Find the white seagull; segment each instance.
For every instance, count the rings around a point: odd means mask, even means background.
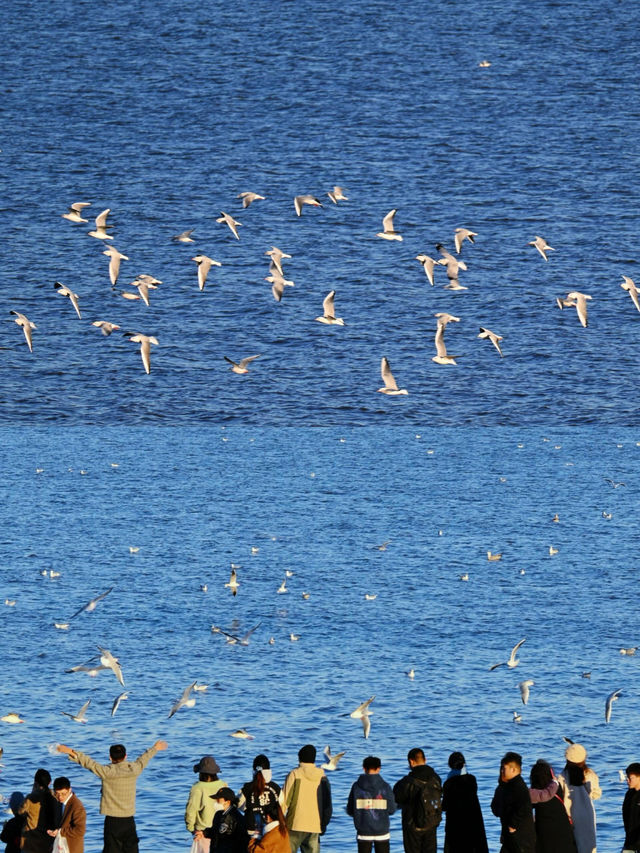
[[[242,205],[243,209],[248,208],[254,201],[259,200],[265,200],[265,197],[258,194],[254,192],[246,191],[238,194],[236,197],[242,199]]]
[[[620,285],[624,290],[628,292],[637,310],[640,311],[640,307],[639,292],[637,288],[633,279],[627,276],[623,276],[623,281]]]
[[[370,720],[370,716],[373,712],[369,708],[371,702],[375,699],[375,695],[359,705],[354,711],[350,713],[350,718],[361,719],[362,721],[364,737],[368,739],[371,725]]]
[[[524,638],[516,644],[513,648],[507,661],[501,662],[490,667],[490,671],[498,667],[506,664],[509,668],[513,668],[517,666],[519,662],[519,660],[516,656],[519,649],[524,642],[525,642],[526,638]]]
[[[225,584],[225,587],[230,589],[234,598],[237,594],[237,592],[239,585],[237,578],[237,574],[235,569],[231,569],[230,578],[229,582]]]
[[[78,295],[72,291],[70,289],[60,282],[56,281],[54,284],[54,288],[58,291],[59,294],[69,297],[70,301],[74,308],[77,314],[78,318],[82,319],[81,318],[81,313],[79,308],[78,299]]]
[[[446,273],[450,283],[447,287],[450,289],[466,289],[459,284],[458,277],[460,270],[467,270],[466,263],[452,255],[441,243],[437,243],[436,248],[442,256],[438,263],[446,267]]]
[[[474,243],[474,237],[477,236],[477,233],[465,228],[455,228],[454,240],[457,254],[460,254],[462,250],[462,245],[465,239],[471,241],[469,242]]]
[[[344,319],[335,316],[334,304],[335,290],[332,290],[325,298],[323,302],[323,315],[315,318],[316,321],[324,324],[345,326]]]
[[[242,359],[238,362],[236,362],[226,356],[222,358],[232,365],[229,371],[239,374],[246,374],[249,372],[247,365],[253,360],[260,357],[259,353],[258,355],[249,356]]]
[[[402,241],[403,239],[402,235],[394,230],[394,219],[397,209],[393,209],[382,219],[382,231],[375,235],[383,239],[390,240]]]
[[[113,287],[115,287],[118,277],[120,268],[121,260],[129,260],[129,258],[120,252],[114,246],[110,246],[102,253],[110,258],[109,269],[110,280]]]
[[[101,653],[100,660],[101,664],[112,671],[123,687],[124,685],[124,680],[118,659],[114,657],[110,651],[99,646],[97,647]]]
[[[480,333],[477,337],[481,339],[486,339],[490,340],[499,353],[500,357],[503,357],[503,354],[499,344],[503,339],[502,337],[488,329],[480,326]]]
[[[567,294],[567,299],[575,301],[575,306],[577,310],[578,317],[582,326],[586,328],[588,326],[587,307],[587,301],[593,298],[589,295],[576,291],[572,291]]]
[[[91,600],[81,607],[71,616],[69,621],[77,617],[81,613],[85,611],[88,612],[93,612],[96,608],[97,604],[107,596],[113,589],[113,586]]]
[[[37,328],[36,324],[31,321],[23,314],[14,310],[9,311],[15,316],[15,323],[22,327],[25,338],[30,351],[33,352],[32,345],[32,330],[38,329]]]
[[[149,336],[139,333],[124,332],[124,336],[128,338],[131,342],[140,343],[140,348],[141,356],[145,372],[148,374],[150,373],[150,364],[151,344],[158,345],[158,340],[153,336]]]
[[[523,681],[518,684],[520,691],[523,704],[527,704],[529,699],[530,689],[531,686],[534,686],[535,682],[531,678]]]
[[[320,201],[312,195],[309,194],[294,196],[294,205],[297,216],[300,217],[302,212],[302,207],[306,205],[318,207],[323,207]]]
[[[436,265],[440,265],[440,261],[438,261],[425,254],[422,253],[414,258],[420,262],[427,277],[431,285],[434,286],[434,270]]]
[[[272,245],[272,248],[264,253],[265,255],[270,257],[272,263],[280,274],[283,274],[281,263],[282,259],[286,258],[290,259],[292,256],[284,252],[277,247]]]
[[[345,755],[345,751],[332,755],[330,749],[329,744],[324,748],[323,753],[327,757],[327,762],[321,765],[322,769],[329,771],[335,771],[341,758]]]
[[[96,227],[95,230],[88,232],[88,235],[98,239],[106,240],[114,238],[106,232],[113,227],[106,224],[110,209],[107,208],[96,217],[95,222]]]
[[[539,236],[535,236],[534,240],[528,243],[528,245],[535,247],[545,260],[546,261],[548,260],[546,252],[550,251],[554,251],[553,247],[549,246],[544,238]]]
[[[191,708],[195,706],[196,702],[195,698],[189,696],[197,683],[197,681],[195,681],[187,687],[186,687],[179,699],[173,705],[169,713],[168,718],[171,718],[180,708],[185,707]]]
[[[125,691],[119,695],[114,701],[112,705],[111,716],[114,716],[119,707],[120,703],[128,698],[129,694],[129,691]]]
[[[343,188],[338,186],[334,186],[332,191],[326,192],[331,201],[335,204],[342,200],[348,200],[348,197],[344,193]]]
[[[198,255],[192,258],[198,265],[198,280],[199,290],[203,292],[208,274],[212,265],[219,266],[223,265],[219,262],[205,255]]]
[[[240,239],[237,231],[237,227],[243,224],[236,220],[230,215],[221,210],[221,216],[215,220],[219,223],[226,223],[238,241]]]
[[[173,236],[171,239],[176,242],[187,243],[191,243],[196,242],[191,236],[195,229],[188,229],[178,234]]]
[[[121,327],[117,325],[108,321],[97,320],[92,322],[92,325],[101,329],[101,331],[104,336],[108,336],[115,330],[121,329],[119,328]]]
[[[384,383],[384,387],[377,389],[377,392],[392,396],[401,395],[408,395],[408,389],[399,389],[390,367],[388,359],[384,356],[381,361],[381,376]]]
[[[81,214],[84,208],[88,207],[92,203],[84,203],[80,202],[71,204],[67,213],[62,214],[62,218],[64,218],[75,223],[85,223],[89,220],[82,218]]]
[[[80,709],[76,714],[68,713],[70,712],[62,711],[61,713],[69,717],[76,722],[86,724],[87,721],[86,712],[91,702],[90,698]]]
[[[611,718],[612,708],[613,702],[617,700],[622,694],[621,688],[613,692],[607,697],[605,705],[605,723],[609,723]]]

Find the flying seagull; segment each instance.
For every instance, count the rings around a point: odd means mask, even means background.
[[[260,355],[253,355],[242,359],[238,362],[236,362],[224,355],[225,360],[233,366],[229,369],[233,372],[239,374],[247,374],[249,371],[247,365],[253,360],[260,357]]]
[[[612,708],[613,702],[617,700],[622,694],[621,688],[613,692],[607,697],[605,705],[605,723],[609,723],[611,718]]]
[[[22,327],[26,341],[30,351],[33,352],[32,343],[32,331],[37,328],[36,324],[31,321],[23,314],[15,310],[11,310],[10,313],[16,316],[15,323]]]
[[[330,771],[335,771],[340,760],[345,754],[345,752],[340,752],[334,755],[331,754],[330,747],[327,745],[323,751],[323,752],[327,759],[327,762],[321,765],[322,769]]]
[[[110,651],[99,646],[98,647],[99,651],[101,652],[100,661],[102,665],[112,671],[123,687],[124,685],[124,680],[118,659],[113,656]]]
[[[545,260],[546,261],[548,260],[546,252],[550,251],[554,251],[553,247],[550,247],[547,243],[545,239],[539,236],[535,236],[534,240],[528,243],[528,245],[535,247]]]
[[[498,667],[506,664],[509,668],[513,668],[519,664],[519,660],[516,656],[519,649],[524,642],[525,642],[526,638],[524,638],[516,644],[511,651],[509,659],[506,661],[501,662],[490,667],[490,671]]]
[[[82,611],[90,612],[94,611],[98,603],[108,595],[113,589],[113,586],[104,592],[92,599],[76,611],[69,619],[75,619]]]
[[[308,205],[318,207],[324,207],[319,200],[310,194],[305,194],[294,197],[294,205],[296,213],[300,218],[303,205]]]
[[[394,396],[397,395],[408,395],[408,391],[405,389],[399,389],[390,368],[389,362],[387,358],[383,357],[381,361],[381,376],[385,386],[376,390],[386,395]]]
[[[397,209],[393,209],[382,219],[382,226],[383,230],[375,235],[383,239],[390,240],[402,241],[403,239],[402,235],[394,230],[394,219]]]
[[[194,707],[196,702],[195,698],[190,698],[190,694],[197,683],[197,681],[195,681],[185,689],[179,699],[173,705],[169,713],[168,718],[171,718],[182,706],[191,708]]]
[[[523,681],[518,684],[520,691],[523,704],[527,704],[529,699],[530,687],[534,686],[535,682],[531,678]]]
[[[362,721],[364,737],[368,739],[371,725],[370,720],[370,716],[372,713],[369,708],[371,702],[375,699],[375,695],[359,705],[354,711],[350,713],[350,718],[361,719]]]
[[[91,702],[90,698],[80,709],[76,714],[68,713],[70,712],[62,711],[61,713],[69,717],[76,722],[81,723],[86,723],[87,721],[86,712]]]
[[[114,700],[111,711],[111,716],[114,716],[119,707],[120,703],[128,698],[129,694],[129,691],[124,691]]]

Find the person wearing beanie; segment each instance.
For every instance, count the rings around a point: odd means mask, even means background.
[[[367,756],[363,762],[363,772],[352,786],[349,795],[346,808],[347,813],[353,818],[357,836],[358,853],[371,853],[372,847],[376,853],[389,853],[390,845],[390,817],[396,810],[396,803],[392,789],[380,774],[381,762],[377,756]]]
[[[445,834],[444,847],[445,853],[488,853],[488,848],[483,817],[477,793],[477,784],[475,776],[466,771],[464,754],[453,751],[448,760],[450,771],[443,785],[442,808],[445,815]]]
[[[629,853],[640,850],[640,763],[635,762],[626,767],[626,773],[628,788],[623,803],[622,810],[625,833],[625,840],[622,853]]]
[[[283,790],[285,803],[286,821],[290,839],[291,853],[295,853],[299,848],[305,853],[318,853],[320,846],[320,836],[325,832],[332,815],[331,791],[329,782],[323,770],[315,765],[316,751],[314,745],[305,745],[298,752],[299,765],[288,774]]]
[[[253,759],[253,779],[243,785],[239,797],[238,808],[244,810],[246,827],[250,836],[255,837],[260,836],[266,823],[273,820],[267,820],[267,807],[277,804],[282,805],[284,800],[280,786],[272,778],[272,773],[268,756],[260,754]]]
[[[601,797],[598,775],[586,764],[587,752],[581,744],[571,743],[565,751],[566,765],[558,777],[559,785],[564,789],[564,805],[573,825],[573,829],[578,853],[596,853],[596,818],[593,801]]]
[[[507,752],[501,761],[499,781],[491,805],[492,812],[501,820],[501,853],[536,853],[536,838],[531,800],[528,788],[521,775],[522,760],[520,754],[513,752]]]
[[[24,795],[20,792],[16,791],[11,794],[9,802],[9,808],[13,815],[13,817],[6,821],[0,833],[0,840],[6,845],[5,849],[5,853],[20,853],[20,845],[22,829],[26,817],[18,812],[24,801]]]
[[[192,785],[185,811],[185,823],[187,831],[194,835],[196,831],[201,831],[211,826],[216,812],[219,808],[219,804],[211,797],[227,784],[218,777],[220,769],[214,757],[209,754],[201,758],[199,762],[193,765],[193,771],[199,774],[198,781]],[[210,847],[210,839],[202,836],[197,844],[198,853],[209,853]]]

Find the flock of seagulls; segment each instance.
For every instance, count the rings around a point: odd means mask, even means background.
[[[467,286],[460,282],[460,273],[467,271],[467,264],[461,257],[464,246],[475,244],[478,233],[466,227],[456,227],[452,232],[453,250],[449,250],[441,241],[435,244],[437,258],[423,252],[416,255],[431,286],[435,286],[435,270],[444,266],[448,281],[447,290],[466,290]],[[105,245],[104,253],[109,259],[108,273],[112,289],[117,288],[122,262],[130,262],[130,257],[113,246],[112,226],[107,222],[112,210],[107,207],[95,217],[95,226],[87,234]],[[122,330],[120,325],[109,319],[94,319],[92,325],[99,328],[105,337],[119,330],[130,341],[139,345],[144,372],[150,374],[152,347],[160,345],[156,334]],[[294,281],[286,277],[282,262],[292,256],[275,245],[264,252],[270,259],[268,274],[265,278],[271,285],[273,298],[278,302],[282,300],[287,288],[294,286]],[[445,342],[445,330],[448,323],[459,323],[461,318],[445,312],[434,314],[436,321],[434,363],[441,366],[456,366],[460,356],[450,353]],[[137,276],[128,289],[122,290],[119,296],[130,302],[140,301],[149,307],[151,294],[163,281],[145,273]],[[575,307],[580,324],[586,328],[588,324],[588,301],[592,299],[591,295],[573,289],[565,295],[556,298],[559,309]],[[409,389],[398,386],[387,357],[383,357],[380,364],[383,387],[376,390],[388,396],[407,396]],[[335,313],[336,290],[332,289],[325,297],[322,304],[322,314],[314,319],[323,325],[344,326],[346,321]],[[204,291],[211,268],[222,266],[222,262],[200,252],[191,258],[197,265],[198,291]],[[403,241],[403,236],[396,228],[395,219],[398,211],[395,207],[384,216],[381,229],[376,236],[387,241]],[[29,350],[33,353],[33,332],[38,329],[36,323],[21,311],[10,309],[15,321],[21,327]],[[76,225],[89,222],[84,214],[90,202],[74,202],[61,217]],[[66,284],[56,281],[53,286],[59,294],[68,298],[78,318],[82,319],[80,296]],[[506,357],[502,347],[503,337],[500,333],[481,325],[477,338],[490,341],[501,359]],[[322,202],[313,194],[302,194],[294,196],[294,209],[298,218],[306,207],[323,207]],[[215,222],[229,229],[236,240],[240,240],[239,228],[243,225],[227,211],[221,211]],[[233,373],[245,376],[249,371],[247,366],[257,355],[233,359],[225,355]],[[555,251],[542,236],[538,235],[528,243],[547,262],[549,252]],[[640,298],[634,280],[624,275],[621,287],[628,292],[636,308],[640,312]],[[236,194],[245,212],[254,202],[263,201],[267,198],[255,192],[246,191]],[[335,186],[326,194],[333,204],[346,203],[350,199],[341,186]],[[179,243],[194,243],[194,228],[175,234],[171,239]]]

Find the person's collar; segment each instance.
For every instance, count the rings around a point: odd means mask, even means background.
[[[279,823],[277,820],[276,821],[272,821],[264,825],[264,833],[265,834],[271,830],[278,827]]]

